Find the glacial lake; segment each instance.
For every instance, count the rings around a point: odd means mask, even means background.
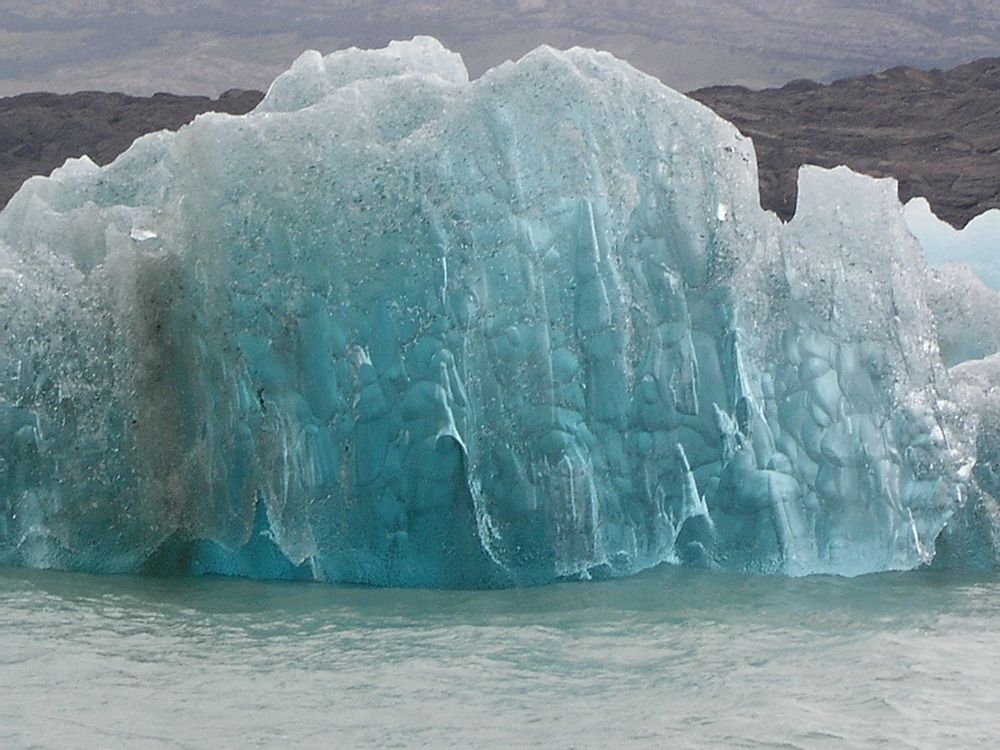
[[[1000,577],[925,571],[855,578],[766,578],[663,567],[630,579],[489,592],[398,590],[216,579],[177,580],[106,577],[39,571],[0,569],[0,747],[9,748],[437,748],[886,747],[996,747],[1000,733]]]

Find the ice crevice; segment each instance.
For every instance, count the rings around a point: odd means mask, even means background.
[[[106,168],[81,159],[25,184],[0,217],[0,563],[108,572],[219,574],[409,586],[491,587],[628,574],[664,562],[765,573],[850,575],[930,564],[994,564],[998,481],[995,293],[955,270],[928,270],[890,182],[846,171],[803,168],[796,217],[787,225],[760,208],[752,143],[707,109],[603,52],[540,48],[471,82],[459,57],[432,39],[420,37],[379,49],[306,54],[273,83],[259,108],[244,116],[206,114],[179,131],[147,135]]]

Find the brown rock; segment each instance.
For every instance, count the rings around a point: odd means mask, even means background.
[[[797,168],[806,163],[829,167],[845,164],[862,173],[898,178],[901,200],[923,194],[940,217],[960,228],[983,211],[1000,206],[1000,58],[987,58],[944,72],[898,67],[879,73],[823,85],[797,80],[781,88],[755,91],[740,87],[711,87],[690,93],[754,139],[759,161],[762,205],[789,219],[795,211]]]

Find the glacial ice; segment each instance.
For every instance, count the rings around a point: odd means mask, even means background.
[[[976,349],[953,331],[958,386],[944,363],[933,287],[890,180],[874,180],[845,170],[802,169],[796,218],[786,226],[759,206],[755,155],[749,141],[711,111],[602,52],[541,48],[470,83],[460,57],[421,37],[380,50],[304,54],[248,116],[206,114],[178,132],[148,135],[104,169],[83,158],[25,184],[0,216],[0,563],[109,572],[213,573],[411,586],[503,586],[630,573],[665,561],[754,572],[854,574],[919,566],[932,560],[940,537],[951,552],[982,533],[996,485],[977,465],[977,451],[997,440],[977,429],[979,414],[994,414],[992,340]]]
[[[976,217],[961,230],[956,229],[934,215],[926,198],[916,197],[907,202],[904,213],[908,227],[922,247],[927,263],[933,267],[959,264],[968,266],[975,275],[987,286],[993,289],[1000,289],[1000,210],[989,210]]]

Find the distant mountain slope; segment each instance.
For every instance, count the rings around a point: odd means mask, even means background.
[[[878,74],[847,79],[825,86],[806,81],[793,82],[779,89],[753,91],[739,87],[711,87],[690,94],[730,120],[754,140],[760,166],[762,204],[788,219],[795,211],[796,171],[802,162],[828,166],[843,164],[872,175],[896,177],[900,182],[900,196],[904,201],[916,195],[927,196],[936,215],[959,227],[987,209],[1000,208],[1000,58],[988,58],[944,72],[898,67]]]
[[[940,217],[960,227],[987,209],[1000,207],[1000,58],[987,58],[946,72],[896,68],[878,74],[848,79],[825,86],[806,81],[793,82],[781,88],[755,91],[739,87],[711,87],[690,94],[733,122],[756,143],[761,174],[762,204],[787,219],[794,211],[797,167],[804,162],[830,166],[845,164],[869,174],[899,178],[901,199],[924,194]],[[255,107],[262,93],[235,89],[217,99],[159,94],[148,98],[92,92],[68,95],[26,94],[0,100],[0,206],[4,205],[24,180],[34,174],[46,174],[69,157],[87,153],[99,163],[107,163],[143,133],[164,128],[177,128],[205,110],[243,113]]]
[[[1000,51],[1000,4],[994,0],[580,0],[406,0],[279,0],[3,0],[0,4],[0,96],[40,89],[65,92],[98,87],[143,95],[159,90],[213,95],[229,87],[260,88],[267,85],[304,48],[329,50],[355,46],[382,46],[389,40],[429,33],[463,55],[474,77],[507,59],[515,59],[542,43],[561,48],[577,45],[605,49],[676,88],[687,90],[723,82],[758,88],[806,77],[826,82],[903,63],[923,68],[946,68]]]

